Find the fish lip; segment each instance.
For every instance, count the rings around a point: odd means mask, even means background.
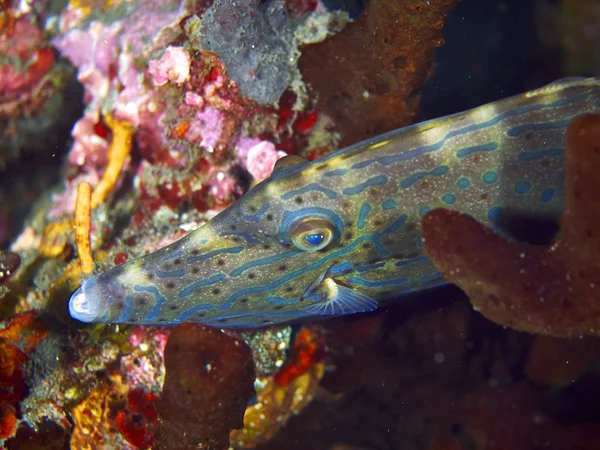
[[[83,282],[81,286],[71,297],[69,301],[69,314],[75,319],[86,323],[90,323],[96,320],[100,313],[100,303],[94,293],[89,291],[89,288],[95,284],[94,279],[92,278]]]

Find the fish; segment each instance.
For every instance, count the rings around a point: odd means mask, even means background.
[[[188,321],[224,328],[253,328],[372,311],[391,298],[395,299],[448,283],[422,249],[421,220],[433,208],[446,208],[466,213],[500,233],[508,233],[502,222],[508,217],[558,219],[564,208],[565,180],[564,140],[567,124],[578,115],[600,111],[600,78],[567,78],[538,89],[458,113],[389,132],[311,161],[294,155],[279,159],[271,176],[248,191],[244,196],[199,228],[174,243],[86,279],[68,302],[71,317],[83,322],[170,325]]]

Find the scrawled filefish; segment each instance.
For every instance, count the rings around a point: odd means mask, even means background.
[[[428,289],[446,282],[423,251],[420,234],[421,219],[430,209],[440,207],[458,210],[500,230],[504,215],[557,218],[563,210],[564,186],[564,140],[567,123],[580,114],[600,111],[600,79],[565,79],[537,90],[438,119],[396,130],[310,162],[294,155],[279,161],[271,177],[250,190],[247,194],[203,226],[173,244],[87,279],[70,299],[70,314],[83,322],[166,324],[193,321],[223,327],[253,327],[319,316],[332,316],[373,310],[388,296]]]

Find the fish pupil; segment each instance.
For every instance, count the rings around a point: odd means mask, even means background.
[[[312,246],[316,246],[322,243],[324,239],[324,234],[322,233],[313,233],[305,236],[304,238],[307,243]]]

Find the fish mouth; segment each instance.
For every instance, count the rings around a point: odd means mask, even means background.
[[[81,286],[71,297],[69,301],[69,313],[73,318],[82,322],[89,323],[94,322],[98,317],[100,313],[100,302],[96,295],[90,289],[95,283],[95,277],[84,281]]]

